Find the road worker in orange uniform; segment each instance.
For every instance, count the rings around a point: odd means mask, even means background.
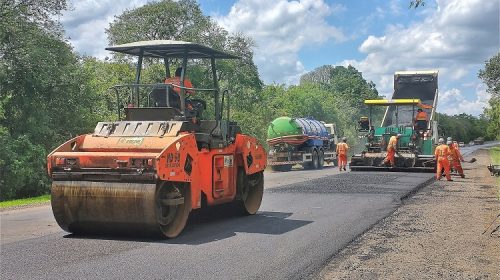
[[[441,179],[441,174],[444,167],[445,174],[448,182],[449,181],[454,181],[451,179],[450,170],[450,165],[448,157],[450,156],[451,152],[450,153],[450,148],[446,145],[444,143],[444,139],[440,138],[438,142],[440,144],[436,147],[435,152],[435,154],[437,166],[436,171],[436,179],[439,180]]]
[[[449,159],[451,167],[455,170],[460,174],[461,178],[465,178],[465,176],[460,162],[464,162],[464,160],[457,146],[456,148],[454,144],[452,141],[447,141],[447,143],[450,149],[450,154]]]
[[[339,171],[342,171],[342,167],[344,171],[346,171],[347,159],[347,153],[349,149],[349,147],[346,142],[347,140],[346,136],[345,138],[344,136],[341,143],[337,144],[336,148],[336,152],[338,157],[338,161]]]
[[[395,155],[397,151],[397,143],[401,136],[401,134],[397,134],[396,136],[391,136],[387,148],[387,155],[383,161],[381,165],[385,165],[389,162],[392,168],[393,167],[395,166]]]
[[[415,117],[414,124],[416,129],[419,130],[426,130],[427,128],[427,124],[428,120],[427,113],[420,108],[419,108]]]
[[[182,67],[178,67],[176,70],[175,75],[176,76],[168,78],[165,80],[165,84],[170,84],[174,85],[173,89],[175,93],[180,94],[181,90],[180,88],[175,86],[180,86],[181,84],[180,80],[182,71]],[[190,80],[185,77],[184,80],[184,87],[189,88],[193,88],[193,86]],[[194,95],[194,92],[191,90],[187,90],[186,88],[185,92],[190,95]]]

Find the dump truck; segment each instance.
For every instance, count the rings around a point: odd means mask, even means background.
[[[216,59],[238,59],[239,57],[195,43],[180,41],[156,40],[136,42],[108,47],[107,50],[137,57],[137,63],[135,84],[113,86],[117,101],[117,120],[99,122],[92,133],[78,136],[61,145],[48,155],[47,162],[48,172],[52,180],[51,195],[51,205],[55,219],[61,228],[72,233],[156,233],[163,237],[174,238],[182,232],[191,210],[208,206],[231,203],[233,211],[248,214],[255,214],[260,206],[263,194],[264,180],[263,172],[266,167],[266,153],[264,147],[253,137],[243,134],[237,123],[224,116],[224,111],[229,112],[229,93],[219,88],[216,66]],[[181,84],[141,84],[140,80],[143,61],[146,57],[150,63],[159,59],[165,66],[166,77],[170,76],[170,64],[173,60],[182,62]],[[184,85],[189,60],[199,65],[210,65],[213,84],[211,88],[188,88]],[[193,98],[187,91],[198,93],[213,98],[211,110],[207,109],[207,100]],[[203,60],[209,64],[199,64]]]
[[[474,145],[483,145],[484,143],[484,139],[483,137],[480,137],[476,138],[474,141],[473,139]]]
[[[433,172],[435,168],[434,150],[438,140],[436,113],[438,94],[438,71],[401,71],[394,74],[394,92],[391,100],[364,100],[365,105],[369,106],[368,128],[359,129],[365,146],[362,152],[351,157],[350,167],[352,171],[366,171],[373,170],[396,171],[425,172]],[[386,155],[386,149],[390,136],[401,134],[398,145],[395,163],[395,167],[381,166]],[[375,127],[372,117],[373,106],[382,106],[387,108],[380,126]],[[414,119],[419,108],[424,111],[428,117],[423,126]]]
[[[325,163],[336,163],[336,157],[335,151],[337,142],[337,137],[334,124],[329,124],[316,120],[312,117],[304,118],[279,117],[272,121],[268,127],[267,136],[267,141],[269,148],[267,160],[269,166],[275,171],[290,171],[293,165],[300,164],[306,169],[322,169]]]

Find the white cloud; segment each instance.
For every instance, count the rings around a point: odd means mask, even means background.
[[[367,55],[364,59],[357,61],[352,60],[340,62],[341,65],[348,62],[362,72],[366,78],[375,82],[380,93],[387,94],[392,92],[392,75],[396,70],[439,69],[441,85],[457,83],[466,76],[473,77],[477,75],[477,68],[486,60],[499,51],[499,1],[463,0],[436,0],[438,7],[432,13],[427,10],[422,21],[413,23],[408,26],[394,25],[387,26],[385,34],[378,36],[371,35],[359,46],[359,51]],[[476,100],[483,100],[477,94],[483,93],[481,91],[463,93],[469,98],[461,101],[461,106],[473,105],[478,109],[482,103]],[[466,102],[474,102],[470,104]]]
[[[66,31],[66,35],[71,43],[80,54],[90,55],[102,58],[109,55],[109,53],[103,49],[109,44],[104,30],[109,27],[109,23],[113,21],[115,15],[119,15],[125,10],[141,6],[152,1],[144,0],[89,0],[70,0],[70,10],[64,13],[61,19]]]
[[[305,46],[319,45],[331,39],[338,41],[346,40],[344,34],[337,28],[328,24],[326,18],[335,13],[343,11],[345,7],[338,5],[328,5],[322,0],[311,0],[291,1],[279,0],[275,1],[253,0],[240,0],[233,5],[228,15],[214,17],[223,27],[232,32],[241,32],[254,39],[257,45],[254,58],[262,78],[267,83],[275,82],[296,83],[301,74],[306,73],[298,55],[299,51]]]
[[[438,111],[449,115],[453,115],[463,113],[475,115],[479,115],[483,112],[484,108],[488,106],[488,101],[491,96],[486,90],[485,86],[483,84],[479,84],[475,86],[475,91],[472,95],[476,98],[473,100],[468,100],[460,90],[456,88],[451,89],[440,93],[438,107]]]

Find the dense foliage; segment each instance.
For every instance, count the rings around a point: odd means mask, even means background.
[[[82,72],[80,60],[73,52],[70,46],[63,40],[60,26],[51,19],[67,6],[65,1],[5,1],[0,1],[2,17],[0,28],[0,183],[1,199],[41,194],[48,192],[48,180],[45,169],[45,160],[47,152],[70,137],[89,130],[99,117],[92,109],[97,95],[88,89],[86,77]]]
[[[450,116],[443,114],[438,114],[439,130],[439,135],[445,138],[448,137],[452,137],[456,141],[467,143],[479,137],[485,137],[485,129],[488,125],[488,120],[482,117],[477,117],[463,113],[458,115]]]
[[[49,192],[49,182],[45,167],[47,154],[58,145],[78,134],[90,132],[98,120],[116,120],[116,106],[114,93],[108,90],[112,85],[132,83],[134,79],[135,59],[124,56],[114,56],[110,59],[102,60],[91,57],[79,57],[63,38],[63,32],[58,22],[53,20],[66,8],[66,0],[23,1],[17,0],[0,0],[0,119],[0,200],[38,195]],[[198,4],[192,0],[162,0],[129,10],[117,16],[106,31],[111,45],[151,39],[180,40],[196,42],[240,56],[241,60],[227,60],[218,62],[219,83],[222,89],[228,89],[231,96],[231,118],[240,124],[244,132],[255,136],[265,143],[267,125],[275,118],[281,116],[311,116],[323,121],[336,123],[340,136],[347,136],[351,145],[356,143],[356,131],[355,124],[359,117],[369,115],[361,101],[368,98],[379,98],[374,83],[365,80],[360,72],[353,67],[324,65],[301,77],[299,86],[288,86],[276,84],[263,85],[253,60],[253,41],[240,34],[230,34],[202,12]],[[452,117],[441,115],[441,120],[446,133],[464,141],[469,137],[479,136],[484,131],[476,129],[485,122],[466,115]],[[189,64],[188,75],[195,86],[205,88],[211,85],[207,64],[203,61],[194,61]],[[142,78],[145,83],[160,83],[165,77],[163,63],[146,60]],[[480,77],[495,82],[495,71],[489,69],[498,62],[490,62]],[[486,111],[488,118],[493,119],[497,111]],[[180,61],[172,61],[171,70],[179,65]],[[209,99],[208,94],[198,93],[199,98]],[[380,119],[381,111],[374,111],[374,116]],[[498,88],[494,84],[493,89],[498,99]]]
[[[483,80],[487,87],[487,92],[491,94],[491,97],[489,101],[489,108],[486,108],[484,114],[488,119],[487,132],[487,136],[490,138],[500,140],[500,53],[497,54],[487,61],[484,68],[479,71],[479,77]]]

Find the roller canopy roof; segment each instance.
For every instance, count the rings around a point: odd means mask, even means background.
[[[150,41],[141,41],[107,47],[106,50],[113,51],[136,56],[139,56],[142,50],[144,57],[163,58],[182,58],[186,57],[190,59],[215,58],[222,59],[238,59],[239,57],[198,44],[184,41],[162,40],[154,40]]]

